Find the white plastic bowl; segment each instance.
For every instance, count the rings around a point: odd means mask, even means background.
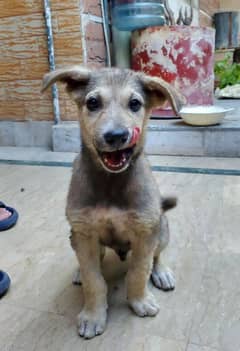
[[[180,111],[179,113],[185,123],[192,125],[200,126],[204,126],[215,125],[221,123],[227,112],[230,112],[234,110],[233,108],[226,109],[219,106],[214,106],[211,105],[207,106],[193,106],[183,107]]]

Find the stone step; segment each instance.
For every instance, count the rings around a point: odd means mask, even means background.
[[[157,155],[147,155],[149,161],[154,170],[168,172],[194,173],[203,174],[218,174],[239,175],[240,169],[240,158],[206,157],[179,156]],[[73,161],[77,155],[77,153],[65,152],[55,152],[43,147],[9,147],[0,147],[0,165],[4,164],[44,166],[53,167],[72,167]]]
[[[221,125],[205,127],[194,127],[186,125],[180,120],[150,120],[148,127],[146,141],[146,153],[154,155],[167,155],[190,156],[236,157],[240,156],[240,117],[230,116],[225,119]],[[71,123],[68,122],[53,126],[53,151],[76,152],[79,150],[80,140],[78,123]]]
[[[227,116],[221,125],[205,127],[193,127],[185,124],[180,120],[157,120],[151,119],[148,126],[146,142],[146,153],[154,155],[198,156],[231,157],[240,157],[240,100],[219,100],[217,104],[226,107],[235,107],[234,113]],[[0,121],[0,146],[14,146],[47,147],[59,152],[78,152],[80,148],[80,135],[78,122],[63,122],[57,125],[53,125],[52,122],[12,122]]]

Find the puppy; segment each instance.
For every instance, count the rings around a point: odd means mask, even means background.
[[[160,262],[160,253],[167,244],[169,236],[168,225],[164,212],[176,205],[176,199],[162,199],[156,182],[143,152],[147,123],[152,109],[163,104],[169,100],[175,112],[179,111],[183,102],[181,95],[172,87],[161,79],[147,76],[141,73],[113,68],[94,70],[76,66],[51,72],[44,77],[43,90],[58,81],[65,83],[68,92],[79,108],[79,116],[82,146],[80,154],[74,162],[73,171],[67,202],[66,215],[72,229],[71,243],[80,265],[82,286],[84,295],[84,306],[78,317],[78,329],[80,336],[88,339],[103,333],[106,327],[107,315],[107,287],[101,272],[101,264],[106,246],[114,249],[121,259],[125,259],[129,250],[131,250],[131,258],[127,276],[127,298],[129,305],[138,316],[155,316],[159,310],[158,305],[147,287],[150,276],[157,289],[172,290],[175,283],[173,273]]]

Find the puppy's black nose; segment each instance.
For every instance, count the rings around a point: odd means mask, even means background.
[[[105,133],[104,136],[106,143],[112,146],[120,146],[124,144],[127,140],[129,135],[129,132],[127,128],[120,128],[112,130],[111,130]]]

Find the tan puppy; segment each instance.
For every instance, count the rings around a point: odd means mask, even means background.
[[[121,259],[125,259],[128,251],[132,252],[127,278],[127,297],[129,305],[138,316],[155,316],[159,309],[153,295],[148,291],[148,281],[151,275],[154,286],[164,290],[174,289],[174,277],[171,271],[160,263],[160,252],[168,243],[168,226],[164,211],[175,206],[175,199],[161,199],[158,187],[143,153],[144,141],[147,123],[151,110],[169,100],[176,113],[180,110],[183,99],[171,86],[162,80],[129,70],[112,69],[90,70],[77,66],[51,72],[44,77],[43,90],[58,81],[64,82],[70,95],[78,105],[82,145],[80,154],[75,161],[68,197],[66,213],[72,229],[71,243],[80,265],[84,297],[84,306],[78,318],[79,324],[79,334],[85,338],[91,338],[105,331],[107,316],[107,287],[101,272],[101,261],[104,255],[104,247],[107,246],[114,249]]]

